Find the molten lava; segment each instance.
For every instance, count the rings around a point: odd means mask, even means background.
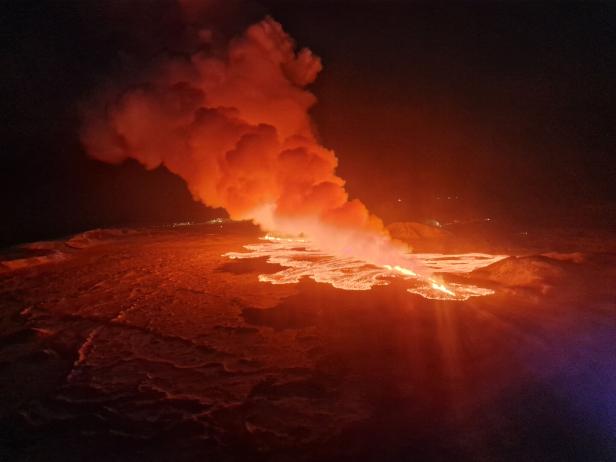
[[[491,289],[483,288],[468,284],[445,283],[433,277],[424,276],[401,265],[376,265],[351,256],[335,256],[321,250],[312,244],[309,240],[275,236],[269,234],[261,238],[261,243],[245,245],[246,252],[229,252],[224,255],[232,259],[267,258],[268,263],[277,264],[286,268],[276,273],[259,275],[259,281],[275,284],[288,284],[297,283],[305,276],[317,282],[329,284],[342,290],[369,290],[375,286],[389,284],[392,279],[401,279],[409,284],[407,291],[430,299],[451,300],[466,300],[471,297],[489,295],[495,293]],[[476,253],[444,255],[442,254],[420,253],[405,256],[414,265],[421,264],[425,274],[440,273],[466,273],[499,261],[507,256]]]

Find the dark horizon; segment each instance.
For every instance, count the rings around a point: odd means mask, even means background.
[[[489,217],[521,225],[614,226],[616,161],[612,153],[616,133],[616,90],[612,83],[616,75],[616,5],[463,4],[410,5],[399,2],[289,2],[264,1],[220,14],[230,35],[267,14],[274,16],[301,47],[307,46],[323,59],[324,69],[311,89],[319,99],[311,114],[324,145],[335,150],[340,160],[339,174],[347,180],[347,189],[387,222],[403,220],[447,220]],[[132,160],[118,168],[89,159],[79,142],[79,107],[110,76],[130,66],[138,66],[171,47],[178,30],[168,2],[127,2],[110,7],[99,1],[23,2],[6,5],[2,21],[5,34],[2,49],[5,126],[1,209],[4,225],[0,233],[0,246],[60,236],[96,227],[208,219],[225,213],[194,202],[182,181],[161,168],[149,173]]]

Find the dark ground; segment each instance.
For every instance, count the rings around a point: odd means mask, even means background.
[[[335,460],[616,461],[616,311],[614,282],[615,253],[594,250],[562,261],[540,257],[513,260],[473,277],[491,280],[498,294],[462,302],[431,301],[405,292],[397,283],[365,292],[346,292],[310,281],[278,286],[257,282],[257,273],[277,271],[277,267],[258,260],[230,261],[221,255],[256,239],[255,232],[232,225],[149,230],[117,236],[105,231],[69,241],[70,249],[62,241],[6,256],[65,255],[62,259],[35,266],[27,259],[19,269],[5,267],[0,276],[0,461],[219,460]],[[553,250],[557,243],[544,240],[543,250]]]

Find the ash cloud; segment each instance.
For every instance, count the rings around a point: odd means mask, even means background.
[[[336,175],[337,159],[335,153],[318,143],[309,113],[317,99],[306,87],[314,81],[322,68],[321,59],[305,47],[297,51],[295,42],[272,17],[267,17],[231,39],[224,39],[206,20],[214,2],[180,1],[184,24],[183,41],[186,51],[156,58],[134,76],[131,84],[109,84],[86,106],[81,140],[90,156],[104,162],[118,164],[129,158],[135,159],[150,170],[162,165],[185,181],[194,198],[209,206],[225,208],[232,219],[252,221],[269,231],[306,234],[324,248],[338,253],[359,255],[375,263],[398,262],[403,249],[389,238],[380,219],[370,213],[361,201],[349,198],[342,178]]]

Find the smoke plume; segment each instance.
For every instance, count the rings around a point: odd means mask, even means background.
[[[357,256],[378,264],[399,264],[404,249],[390,239],[380,219],[370,213],[361,200],[348,198],[343,179],[336,175],[337,159],[335,153],[321,145],[317,140],[309,113],[317,98],[305,87],[313,82],[322,68],[321,59],[306,48],[297,51],[293,40],[274,19],[268,17],[246,29],[242,34],[222,43],[211,29],[191,27],[190,53],[156,59],[128,86],[113,85],[101,92],[85,113],[82,141],[90,156],[104,162],[118,164],[129,158],[136,159],[148,169],[163,166],[184,180],[195,199],[211,207],[223,207],[233,220],[251,220],[265,230],[293,234],[303,233],[323,249],[339,254]],[[194,9],[186,8],[187,15],[195,14]]]

